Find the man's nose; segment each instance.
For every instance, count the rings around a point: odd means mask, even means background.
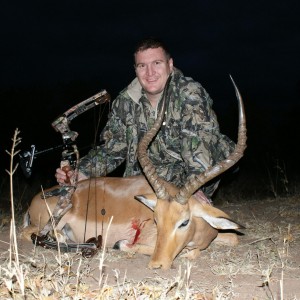
[[[148,76],[152,76],[155,72],[154,68],[150,65],[148,65],[147,68],[147,74]]]

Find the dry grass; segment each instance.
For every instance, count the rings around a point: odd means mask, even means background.
[[[2,253],[1,270],[1,280],[0,299],[110,299],[211,299],[203,296],[203,294],[191,288],[189,279],[190,269],[188,264],[184,270],[179,268],[178,274],[175,278],[167,279],[159,276],[138,281],[129,280],[125,277],[121,277],[119,271],[115,268],[115,284],[107,284],[107,276],[105,273],[105,268],[100,269],[103,264],[102,255],[102,251],[93,260],[92,268],[91,261],[83,259],[79,254],[71,254],[65,253],[60,257],[50,251],[41,251],[32,258],[20,255],[20,267],[16,273],[16,266],[9,267],[5,268],[7,253]],[[20,281],[15,274],[22,272],[24,281]]]

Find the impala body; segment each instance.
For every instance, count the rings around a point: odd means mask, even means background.
[[[100,177],[80,182],[72,199],[72,207],[61,220],[56,229],[63,232],[70,241],[81,243],[90,238],[101,234],[104,239],[107,235],[107,246],[117,248],[123,251],[144,253],[153,256],[149,266],[153,268],[162,267],[166,269],[170,267],[174,258],[185,248],[189,250],[184,255],[190,258],[194,258],[218,236],[218,230],[207,222],[215,222],[214,226],[222,229],[222,223],[228,223],[229,217],[222,211],[205,203],[201,203],[192,197],[187,204],[182,205],[175,201],[166,201],[157,199],[151,187],[143,175],[124,178],[108,177]],[[44,201],[39,193],[33,199],[27,214],[30,219],[30,226],[26,229],[27,233],[36,232],[45,225],[49,218],[49,214],[46,203],[52,211],[57,203],[57,197],[50,197]],[[228,244],[235,244],[237,240],[234,234],[228,238]],[[168,183],[167,185],[174,195],[178,189]],[[113,217],[109,232],[107,228],[111,217]],[[140,202],[135,199],[136,194],[144,196],[138,196]],[[105,216],[100,212],[105,208]]]

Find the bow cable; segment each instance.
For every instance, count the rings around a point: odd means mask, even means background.
[[[94,133],[93,149],[96,150],[97,146],[97,141],[99,137],[99,129],[102,118],[105,111],[105,107],[104,106],[103,111],[99,105],[99,109],[98,116],[96,116],[96,111],[94,108],[94,129],[95,135]],[[95,208],[94,213],[95,213],[94,217],[95,221],[95,237],[99,236],[98,235],[97,220],[98,209],[97,204],[97,177],[95,177],[93,189],[94,189],[94,194]],[[88,215],[90,200],[91,188],[91,175],[89,179],[88,198],[86,208],[85,222],[84,237],[84,241],[86,240],[86,236],[88,219]],[[105,214],[105,180],[104,182],[104,204],[102,209],[101,210],[101,215],[104,216]],[[107,157],[105,157],[105,162],[106,170],[104,176],[108,175],[107,174]],[[111,109],[111,103],[109,100],[108,105],[108,114],[110,113]],[[95,166],[91,165],[91,172],[93,167],[94,169],[95,167],[95,172],[94,172],[96,175],[96,163]],[[103,236],[103,216],[102,219],[102,229],[101,236]]]

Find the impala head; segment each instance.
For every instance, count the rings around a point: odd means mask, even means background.
[[[153,195],[142,195],[135,198],[142,202],[154,211],[154,219],[156,223],[158,234],[155,249],[149,264],[149,268],[161,268],[166,269],[170,268],[175,257],[186,245],[193,235],[195,230],[195,226],[194,222],[191,222],[192,218],[191,212],[188,204],[182,205],[175,201],[171,201],[158,199]]]
[[[241,158],[246,147],[246,123],[242,98],[232,78],[231,77],[236,93],[239,106],[239,121],[238,140],[234,151],[224,160],[213,166],[209,167],[206,171],[187,181],[180,189],[166,182],[158,176],[154,167],[147,154],[147,149],[151,141],[157,133],[162,123],[165,114],[166,102],[168,95],[168,89],[171,79],[171,75],[166,84],[161,105],[160,113],[154,125],[145,135],[139,144],[138,149],[138,158],[145,174],[155,193],[150,195],[141,195],[134,197],[154,211],[154,217],[157,227],[157,239],[155,249],[149,264],[149,268],[161,268],[166,269],[170,268],[174,259],[181,251],[185,247],[192,249],[197,247],[202,249],[206,248],[217,235],[217,229],[237,229],[241,227],[234,222],[223,212],[211,206],[199,203],[192,195],[206,183],[222,173],[235,164]],[[197,245],[193,241],[197,239]]]

